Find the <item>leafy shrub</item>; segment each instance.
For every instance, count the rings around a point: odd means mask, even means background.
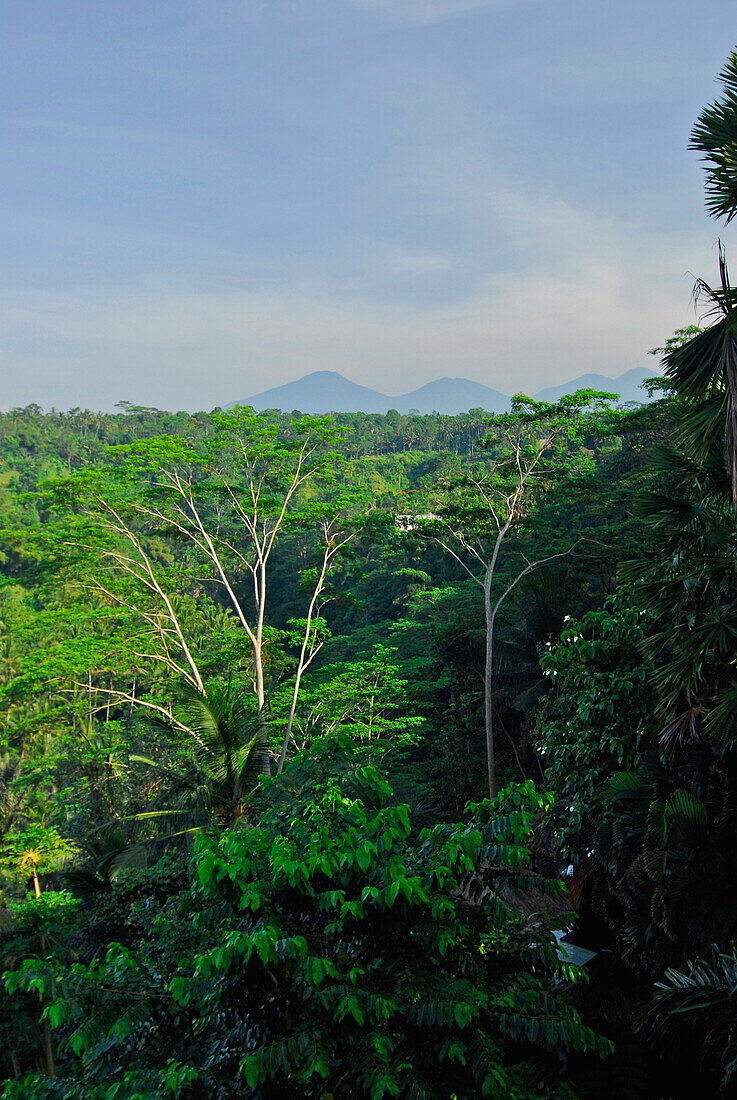
[[[506,789],[496,800],[469,806],[465,821],[414,832],[407,807],[393,803],[391,789],[372,767],[358,765],[348,743],[318,747],[264,787],[258,823],[197,840],[193,892],[197,948],[178,958],[176,938],[169,942],[170,963],[164,967],[144,941],[135,949],[113,945],[103,962],[71,968],[75,995],[53,1021],[69,1032],[67,1073],[48,1095],[119,1100],[153,1096],[304,1098],[334,1095],[360,1098],[501,1096],[525,1098],[573,1095],[560,1079],[560,1053],[569,1050],[608,1052],[608,1044],[593,1033],[566,1000],[567,980],[577,975],[558,960],[550,916],[523,917],[525,891],[534,886],[540,899],[561,888],[529,874],[527,844],[535,817],[550,805],[529,783]],[[41,1094],[16,1084],[5,1099]]]

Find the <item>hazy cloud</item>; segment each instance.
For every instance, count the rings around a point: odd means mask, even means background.
[[[646,365],[646,350],[689,319],[687,284],[651,277],[635,287],[624,270],[594,257],[574,269],[532,277],[527,273],[501,281],[493,275],[471,298],[433,308],[412,308],[399,304],[341,301],[334,295],[237,293],[84,299],[54,295],[0,321],[5,336],[26,334],[34,350],[18,357],[13,383],[14,403],[43,402],[51,387],[70,404],[86,403],[82,393],[94,395],[89,403],[110,406],[122,397],[166,407],[208,408],[242,398],[313,370],[331,369],[391,393],[433,378],[461,374],[507,392],[534,389],[593,369],[613,376],[635,365]]]
[[[534,389],[592,370],[611,375],[649,361],[645,352],[691,318],[689,270],[708,278],[716,263],[710,247],[717,231],[703,213],[699,163],[686,152],[689,126],[708,97],[732,37],[729,4],[694,5],[672,0],[667,21],[647,5],[617,0],[611,5],[530,0],[225,0],[156,4],[135,0],[118,7],[82,0],[53,20],[39,19],[36,1],[13,7],[0,79],[0,138],[13,152],[4,175],[0,402],[111,407],[119,398],[165,406],[211,407],[325,367],[389,392],[405,391],[441,375],[464,375],[503,390]]]
[[[369,11],[379,12],[399,22],[419,24],[429,23],[475,12],[507,7],[512,5],[535,2],[535,0],[349,0],[355,7]]]
[[[394,241],[367,241],[339,271],[329,264],[288,266],[267,285],[258,279],[236,291],[175,290],[151,281],[145,293],[76,292],[18,295],[0,315],[0,336],[12,374],[8,388],[14,404],[46,403],[50,391],[60,406],[89,403],[111,407],[120,398],[168,407],[207,408],[241,399],[314,370],[331,369],[392,394],[444,375],[464,375],[505,392],[534,391],[552,383],[594,370],[613,377],[635,365],[655,366],[645,353],[692,317],[687,269],[709,272],[714,259],[703,236],[640,224],[636,215],[598,213],[504,176],[481,152],[458,146],[442,165],[418,157],[416,168],[426,200],[474,232],[476,249],[409,248]],[[427,291],[439,279],[435,296]]]

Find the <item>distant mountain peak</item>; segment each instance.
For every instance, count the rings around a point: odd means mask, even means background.
[[[502,412],[510,409],[510,397],[479,382],[459,377],[444,377],[433,380],[408,393],[390,396],[354,382],[338,372],[320,369],[291,382],[262,391],[241,402],[233,403],[250,405],[258,411],[277,409],[315,414],[338,412],[386,413],[391,408],[405,414],[415,410],[421,414],[439,413],[454,416],[473,408],[481,408],[488,412]],[[586,374],[558,386],[545,388],[534,395],[538,400],[554,401],[581,388],[620,393],[621,402],[650,400],[648,394],[640,388],[643,379],[657,376],[655,372],[642,368],[632,368],[616,378],[595,374]]]
[[[658,376],[655,372],[646,368],[633,368],[614,378],[598,374],[585,374],[561,385],[546,388],[535,394],[535,399],[553,402],[580,389],[590,389],[618,394],[622,403],[637,401],[645,403],[649,400],[649,396],[641,387],[642,380]]]
[[[349,384],[354,385],[345,376],[338,372],[330,370],[320,370],[318,371],[311,372],[298,381],[305,381],[309,379],[339,379],[344,382],[348,382]]]

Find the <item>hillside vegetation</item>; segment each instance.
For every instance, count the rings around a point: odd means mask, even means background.
[[[17,409],[0,416],[0,1064],[4,1097],[118,1100],[264,1098],[665,1098],[736,1095],[737,1053],[733,1011],[737,976],[737,518],[737,298],[721,255],[719,287],[699,286],[713,313],[706,328],[679,331],[665,347],[666,382],[647,406],[616,408],[610,394],[587,389],[547,402],[517,396],[506,414],[310,416],[237,408],[193,415],[127,406],[115,414]],[[723,73],[724,97],[702,114],[693,139],[706,158],[708,202],[718,217],[737,214],[737,54]]]

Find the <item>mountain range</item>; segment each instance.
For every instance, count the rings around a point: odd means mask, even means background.
[[[415,411],[421,414],[439,413],[453,415],[479,407],[489,412],[504,412],[510,408],[510,397],[480,383],[461,378],[444,378],[436,380],[406,394],[390,396],[357,384],[334,371],[316,371],[292,382],[272,388],[230,405],[241,404],[252,406],[256,410],[277,409],[315,414],[339,412],[385,413],[392,408],[403,414]],[[621,403],[632,401],[647,402],[649,398],[647,392],[639,387],[644,379],[656,377],[655,372],[635,367],[614,379],[596,374],[586,374],[558,386],[546,388],[532,395],[539,400],[554,401],[579,389],[592,389],[619,394]]]

